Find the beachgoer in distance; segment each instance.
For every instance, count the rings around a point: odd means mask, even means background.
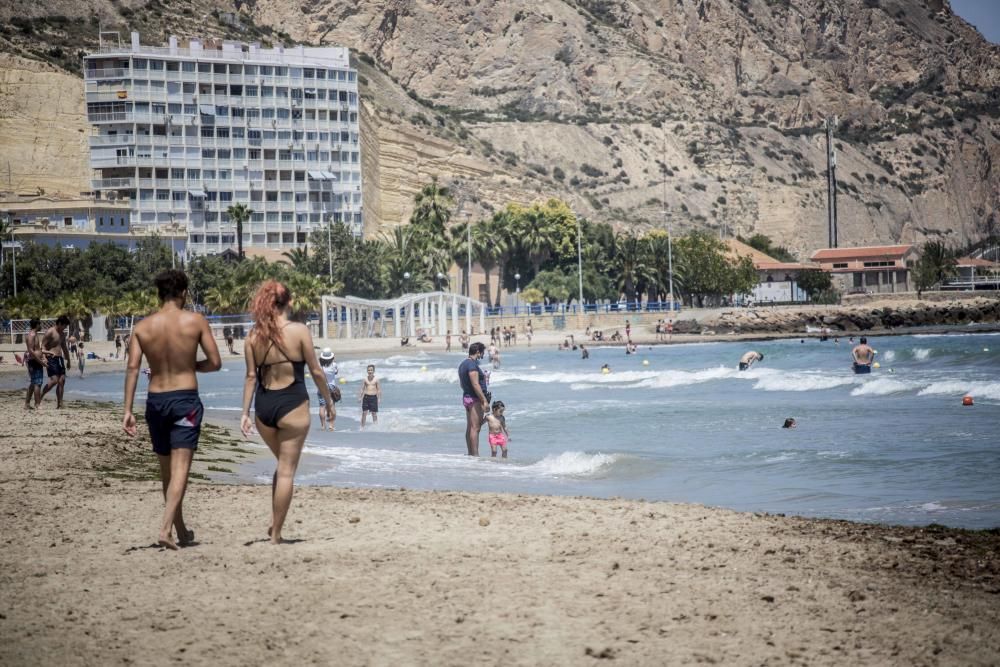
[[[309,328],[304,324],[290,321],[292,296],[286,286],[274,280],[268,280],[261,284],[251,301],[250,310],[255,323],[243,346],[246,365],[241,430],[247,438],[252,432],[254,425],[277,460],[277,468],[272,479],[272,517],[268,532],[272,545],[281,543],[282,530],[292,499],[295,474],[305,439],[310,427],[309,397],[304,378],[304,370],[307,365],[318,390],[326,403],[326,418],[331,424],[335,419],[335,407],[322,369],[318,362]],[[255,407],[255,419],[251,422],[250,413],[251,400]]]
[[[77,359],[80,376],[81,380],[84,376],[84,371],[86,355],[84,341],[80,340],[78,344]]]
[[[463,405],[466,411],[467,421],[466,436],[467,452],[469,456],[479,456],[479,434],[489,402],[486,393],[486,382],[484,373],[480,367],[479,362],[485,354],[485,344],[478,342],[473,342],[469,347],[468,356],[460,365],[458,370],[459,380],[463,393]]]
[[[48,382],[41,392],[41,400],[52,388],[56,388],[57,408],[62,408],[66,376],[66,362],[69,357],[67,342],[65,331],[69,324],[69,318],[63,314],[57,319],[56,324],[48,329],[43,336],[41,342],[41,348],[46,360]]]
[[[25,362],[27,366],[29,377],[29,382],[25,398],[25,409],[37,408],[41,401],[41,388],[44,382],[45,358],[42,351],[38,335],[41,322],[38,318],[32,318],[29,323],[29,331],[25,337]],[[34,399],[34,406],[30,403],[33,395]]]
[[[446,345],[446,352],[450,352],[451,350],[451,329],[447,330],[445,339]]]
[[[236,353],[234,349],[234,338],[233,327],[226,327],[224,333],[225,337],[225,341],[230,354],[235,355]]]
[[[136,436],[137,428],[133,407],[134,397],[143,355],[147,358],[151,371],[145,409],[145,417],[154,451],[158,457],[165,507],[158,538],[159,544],[169,549],[175,549],[193,542],[193,534],[185,525],[182,508],[193,453],[197,448],[204,409],[198,394],[197,373],[218,371],[222,365],[219,352],[207,320],[200,314],[184,310],[188,284],[185,274],[178,270],[167,270],[156,276],[155,283],[161,304],[160,310],[136,324],[130,343],[132,347],[125,373],[123,430],[130,436]],[[199,346],[206,358],[198,362],[197,354]],[[175,544],[171,534],[172,527],[176,529],[177,539]]]
[[[630,341],[631,339],[631,329],[632,331],[631,325],[629,320],[626,320],[625,326],[626,336],[626,340]]]
[[[322,350],[319,356],[319,362],[326,378],[326,382],[330,395],[334,400],[333,411],[333,419],[329,423],[329,430],[334,431],[334,423],[336,416],[336,406],[337,396],[341,393],[337,386],[339,367],[335,360],[335,355],[329,347]],[[321,426],[321,430],[327,430],[327,421],[326,400],[321,391],[319,394],[319,414]]]
[[[502,458],[506,459],[508,456],[508,442],[510,438],[504,415],[505,407],[503,401],[495,401],[492,405],[492,410],[485,415],[488,426],[488,441],[491,451],[491,457],[495,458],[497,455],[497,448],[500,448],[502,452]]]
[[[853,365],[853,369],[856,374],[867,374],[871,372],[871,366],[876,352],[867,344],[867,337],[861,337],[859,345],[855,346],[852,351]]]
[[[114,342],[115,342],[115,359],[118,359],[121,353],[122,345],[122,338],[120,334],[116,334]]]
[[[375,377],[375,365],[367,365],[367,377],[363,379],[359,400],[362,406],[361,428],[364,428],[367,416],[370,412],[373,424],[378,422],[379,403],[381,402],[382,394],[380,382]]]
[[[459,339],[461,348],[463,351],[467,351],[469,343],[469,337],[465,330],[462,330]]]
[[[762,361],[765,356],[756,351],[748,351],[740,358],[739,365],[739,370],[742,371],[746,370],[752,366],[755,362]]]
[[[588,349],[587,351],[586,346],[582,344],[580,345],[581,355],[581,359],[585,359],[583,360],[589,359],[590,354]]]
[[[784,422],[782,428],[789,429],[793,429],[797,427],[797,423],[794,418],[788,417]]]

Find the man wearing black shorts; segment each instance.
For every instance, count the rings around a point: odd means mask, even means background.
[[[42,399],[52,388],[56,388],[57,400],[57,407],[62,409],[66,375],[66,361],[69,357],[69,353],[65,331],[69,324],[69,318],[63,314],[57,319],[56,324],[48,329],[42,338],[41,345],[46,362],[48,382],[41,392]]]
[[[218,348],[207,320],[200,314],[184,310],[187,293],[187,278],[181,270],[167,270],[157,276],[155,282],[161,303],[160,310],[137,324],[130,339],[125,384],[125,409],[123,428],[128,435],[135,436],[138,430],[132,408],[143,355],[147,357],[150,373],[145,415],[154,451],[158,457],[166,506],[159,532],[159,544],[171,550],[193,542],[193,532],[188,530],[183,519],[182,504],[193,454],[197,447],[204,410],[198,394],[197,373],[217,371],[222,366]],[[200,346],[206,358],[198,362],[197,353]],[[176,528],[177,542],[173,541],[172,528]]]

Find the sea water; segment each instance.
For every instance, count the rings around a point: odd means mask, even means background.
[[[342,395],[334,433],[320,431],[315,416],[298,482],[305,484],[619,497],[699,503],[736,509],[903,524],[937,523],[974,528],[1000,526],[1000,335],[960,334],[869,337],[881,366],[866,377],[852,374],[849,339],[691,344],[642,347],[632,356],[621,347],[592,348],[587,361],[577,352],[520,345],[502,350],[502,365],[490,374],[493,397],[504,401],[511,437],[508,461],[491,460],[484,428],[478,460],[465,455],[465,415],[456,373],[463,353],[430,353],[407,349],[393,355],[341,361]],[[234,420],[239,415],[243,376],[243,360],[230,359],[221,373],[200,376],[201,392],[210,417]],[[378,424],[360,428],[360,383],[367,363],[375,363],[384,394]],[[69,393],[121,400],[121,374],[68,379]],[[765,359],[743,373],[737,370],[738,357],[749,348],[763,352]],[[797,429],[782,429],[786,417],[797,419]],[[974,396],[975,406],[961,405],[965,394]]]

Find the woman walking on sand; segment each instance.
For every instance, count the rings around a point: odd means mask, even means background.
[[[268,533],[273,544],[281,543],[281,531],[291,503],[294,477],[303,445],[310,426],[309,398],[304,379],[304,369],[307,364],[318,391],[325,401],[326,418],[332,423],[336,416],[325,375],[317,360],[310,331],[304,324],[289,321],[291,296],[287,286],[269,279],[259,286],[251,302],[251,312],[255,324],[245,343],[246,374],[241,422],[241,430],[246,437],[253,432],[254,423],[250,417],[251,399],[255,404],[255,422],[257,430],[278,461],[272,482],[272,520]]]

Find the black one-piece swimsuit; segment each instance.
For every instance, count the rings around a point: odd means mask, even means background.
[[[256,370],[257,382],[255,397],[255,410],[257,418],[266,426],[273,428],[277,428],[278,423],[283,417],[309,400],[308,392],[305,385],[304,376],[305,361],[294,361],[290,360],[280,346],[276,346],[280,353],[285,357],[285,361],[258,365]],[[286,387],[279,389],[267,389],[264,385],[264,371],[272,366],[281,363],[292,363],[294,379],[292,383]],[[265,360],[271,348],[275,346],[273,341],[263,356]]]

